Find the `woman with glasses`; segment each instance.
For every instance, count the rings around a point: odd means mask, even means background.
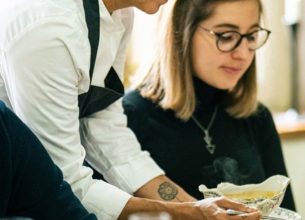
[[[242,204],[230,201],[224,198],[201,201],[196,200],[168,178],[147,152],[142,151],[140,146],[134,135],[128,127],[126,117],[123,112],[121,95],[125,92],[122,82],[126,51],[133,24],[133,7],[150,14],[156,12],[168,0],[16,0],[2,2],[0,9],[0,88],[2,78],[13,110],[35,133],[54,161],[62,170],[66,181],[71,184],[73,191],[87,209],[96,215],[98,219],[127,219],[129,215],[135,212],[167,212],[175,219],[201,219],[205,215],[210,220],[223,217],[237,220],[243,217],[228,216],[226,212],[217,210],[225,206],[237,210],[251,212],[244,216],[249,220],[260,219],[260,213]],[[106,179],[108,183],[92,176],[92,169],[84,164],[84,160]]]
[[[163,168],[168,176],[183,187],[187,192],[199,199],[203,196],[198,190],[199,184],[204,184],[208,187],[216,187],[219,182],[230,182],[236,184],[258,183],[275,174],[287,175],[279,138],[270,111],[257,100],[257,90],[255,56],[255,51],[264,45],[268,39],[270,31],[261,26],[262,3],[258,0],[189,0],[176,0],[168,19],[164,42],[159,45],[156,57],[148,68],[140,73],[133,87],[135,89],[126,95],[123,102],[128,119],[128,125],[135,133],[143,149],[148,150],[157,163]],[[282,206],[294,210],[295,208],[291,190],[288,187]]]

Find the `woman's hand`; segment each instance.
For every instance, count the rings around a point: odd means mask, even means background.
[[[251,208],[243,204],[236,202],[235,202],[224,197],[218,197],[216,198],[210,198],[202,200],[199,201],[195,203],[195,207],[196,207],[200,210],[196,210],[200,212],[201,212],[202,218],[202,219],[211,220],[220,220],[224,219],[229,220],[243,220],[241,219],[250,220],[258,220],[261,218],[261,214],[257,209],[253,208]],[[245,214],[239,215],[228,215],[226,211],[227,209],[231,209],[240,211],[245,212]],[[193,216],[197,216],[199,215],[195,215]]]
[[[132,197],[127,203],[122,212],[119,218],[123,220],[128,219],[128,216],[134,213],[141,212],[153,213],[166,212],[170,214],[173,220],[260,220],[261,214],[256,209],[250,208],[243,204],[235,202],[224,197],[212,198],[202,200],[194,202],[166,202],[158,200],[154,200],[142,198]],[[245,214],[239,215],[228,215],[226,210],[229,209],[245,212]]]

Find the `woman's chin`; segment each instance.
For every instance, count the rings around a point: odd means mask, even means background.
[[[237,83],[223,83],[221,84],[217,84],[215,87],[218,89],[222,90],[226,90],[230,91],[233,90]]]

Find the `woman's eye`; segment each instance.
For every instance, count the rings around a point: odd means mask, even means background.
[[[256,32],[252,34],[247,36],[248,41],[252,41],[252,42],[257,40],[258,36],[258,33]]]
[[[220,35],[219,36],[219,40],[223,42],[228,42],[237,40],[236,39],[236,34],[232,33],[224,33]]]

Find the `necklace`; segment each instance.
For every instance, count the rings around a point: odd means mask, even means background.
[[[210,154],[214,154],[216,147],[213,143],[212,145],[212,138],[209,133],[209,131],[214,122],[215,119],[217,114],[218,108],[218,106],[215,106],[215,108],[209,123],[207,127],[208,128],[203,127],[198,120],[194,115],[192,115],[192,119],[198,127],[202,130],[204,134],[203,139],[205,141],[207,150],[208,150]]]

